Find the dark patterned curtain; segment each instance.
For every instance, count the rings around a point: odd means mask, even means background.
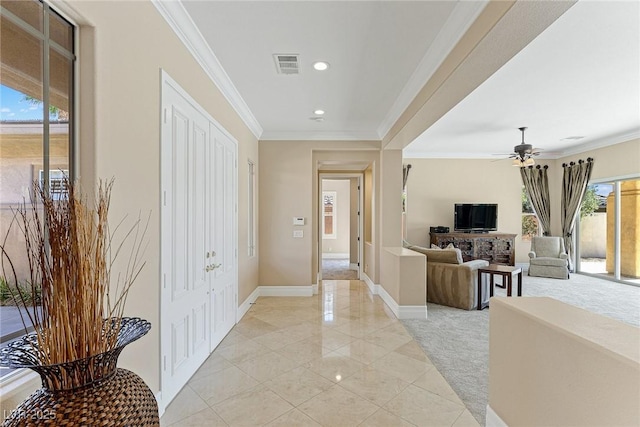
[[[575,224],[575,218],[581,204],[589,181],[593,166],[593,159],[589,158],[585,161],[581,159],[576,163],[572,162],[562,165],[564,170],[563,175],[562,200],[561,210],[562,230],[565,245],[569,258],[569,262],[570,270],[573,271],[573,265],[572,258],[574,249],[572,235]]]
[[[520,169],[522,180],[529,199],[542,228],[544,236],[549,236],[551,231],[550,212],[550,201],[548,179],[547,173],[548,165],[543,166],[537,165],[535,168],[532,166]]]
[[[408,180],[409,172],[412,166],[410,165],[412,164],[406,164],[408,165],[403,165],[403,191],[406,187],[407,181]]]

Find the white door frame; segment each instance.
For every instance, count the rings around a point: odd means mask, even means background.
[[[364,244],[363,207],[364,203],[363,192],[364,172],[344,173],[339,174],[324,172],[318,173],[318,209],[316,213],[318,227],[316,231],[317,235],[317,276],[318,280],[322,280],[322,245],[323,247],[322,236],[323,194],[323,187],[322,183],[323,179],[337,179],[335,180],[357,178],[358,180],[358,209],[359,213],[358,218],[358,235],[359,239],[358,244],[358,279],[362,279],[363,269]]]
[[[238,180],[238,141],[196,101],[165,71],[160,69],[160,177],[159,199],[160,203],[160,269],[159,273],[160,283],[160,311],[159,315],[160,329],[160,385],[161,389],[157,396],[157,398],[161,414],[169,403],[169,396],[163,396],[163,384],[166,380],[165,370],[166,342],[166,337],[171,331],[166,329],[172,326],[163,320],[163,313],[167,311],[169,302],[167,298],[166,278],[163,266],[171,256],[170,238],[171,230],[167,228],[167,218],[162,214],[166,199],[165,181],[170,180],[171,167],[166,166],[168,161],[170,166],[171,152],[170,141],[167,141],[167,136],[163,131],[163,124],[168,118],[168,112],[165,104],[168,102],[162,91],[166,85],[170,86],[190,103],[204,116],[208,119],[210,125],[214,126],[232,142],[235,155],[233,201],[233,257],[235,264],[233,268],[235,300],[234,306],[236,313],[233,317],[234,324],[237,323],[238,267],[238,190],[237,186]],[[212,346],[210,352],[214,351]]]

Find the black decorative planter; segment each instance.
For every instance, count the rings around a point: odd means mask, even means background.
[[[36,333],[30,334],[0,350],[0,365],[15,368],[28,368],[37,372],[41,377],[43,387],[34,393],[8,415],[3,426],[37,426],[41,425],[64,426],[159,426],[158,407],[153,393],[140,377],[128,370],[117,368],[117,359],[125,346],[146,334],[151,328],[150,322],[137,318],[122,318],[116,347],[110,351],[85,359],[54,365],[38,365]]]

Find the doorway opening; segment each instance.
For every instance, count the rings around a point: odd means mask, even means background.
[[[361,229],[360,200],[361,174],[332,176],[327,174],[321,177],[319,212],[319,222],[320,226],[319,235],[319,278],[323,280],[358,280],[360,276],[360,260],[361,248],[360,241]]]

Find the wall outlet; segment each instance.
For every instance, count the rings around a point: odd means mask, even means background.
[[[293,237],[296,238],[303,238],[304,236],[303,230],[294,230],[293,233]]]

